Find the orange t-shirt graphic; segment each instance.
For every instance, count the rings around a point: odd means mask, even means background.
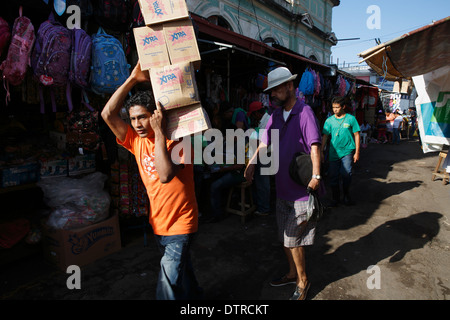
[[[192,233],[197,231],[198,227],[198,209],[195,194],[193,171],[193,164],[186,164],[170,182],[165,184],[161,183],[155,167],[155,148],[154,139],[150,138],[140,138],[136,132],[129,126],[126,137],[124,141],[117,140],[118,144],[130,151],[135,156],[142,180],[146,188],[150,203],[149,222],[152,227],[155,234],[166,236]],[[167,139],[167,147],[169,151],[178,143]]]

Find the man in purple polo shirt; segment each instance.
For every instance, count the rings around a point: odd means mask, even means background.
[[[278,171],[275,175],[277,200],[276,207],[277,222],[280,241],[282,241],[289,264],[289,272],[282,277],[271,282],[271,286],[280,286],[288,284],[296,284],[296,288],[290,300],[304,300],[310,286],[305,269],[305,254],[304,247],[314,243],[315,229],[315,222],[307,220],[306,216],[308,195],[307,188],[300,185],[293,181],[289,174],[289,166],[296,152],[311,154],[313,169],[308,187],[314,190],[318,190],[320,186],[320,149],[322,138],[318,123],[314,113],[310,107],[296,97],[294,82],[297,76],[292,74],[286,67],[279,67],[268,74],[268,88],[264,91],[271,91],[272,102],[279,106],[273,113],[265,129],[262,141],[257,151],[249,162],[244,175],[247,180],[252,180],[256,161],[259,153],[266,152],[267,147],[278,143],[278,148],[272,148],[279,151],[279,162]],[[272,136],[276,137],[273,130],[278,130],[279,141],[272,141]]]

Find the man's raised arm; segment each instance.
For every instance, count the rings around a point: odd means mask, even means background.
[[[101,116],[117,138],[121,141],[125,140],[128,127],[127,123],[122,119],[120,115],[120,111],[126,98],[128,94],[137,83],[142,82],[149,81],[149,77],[148,73],[142,71],[140,67],[139,61],[128,78],[114,93],[106,104],[102,111]]]

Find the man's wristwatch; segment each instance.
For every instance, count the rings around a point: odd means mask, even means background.
[[[320,180],[321,178],[321,176],[319,175],[312,175],[312,179],[315,179]]]

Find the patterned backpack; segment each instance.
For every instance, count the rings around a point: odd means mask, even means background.
[[[30,63],[30,57],[35,39],[34,27],[31,22],[27,17],[22,16],[22,6],[19,9],[19,17],[15,19],[12,31],[12,36],[6,60],[1,64],[0,69],[2,71],[4,83],[6,82],[7,96],[7,104],[9,100],[9,83],[16,86],[22,83],[26,75],[27,70]]]
[[[105,93],[110,94],[114,93],[117,88],[123,84],[129,75],[129,70],[130,66],[127,62],[122,45],[116,38],[108,34],[100,27],[97,33],[92,36],[92,62],[90,80],[91,89],[97,94],[101,94]]]
[[[71,52],[71,32],[55,20],[53,13],[51,13],[49,19],[41,24],[38,30],[36,44],[32,56],[32,65],[35,75],[43,86],[67,86],[70,66]],[[56,113],[56,104],[53,97],[54,93],[51,89],[53,110]],[[44,113],[44,104],[41,87],[41,113]],[[69,106],[71,111],[71,102]]]

